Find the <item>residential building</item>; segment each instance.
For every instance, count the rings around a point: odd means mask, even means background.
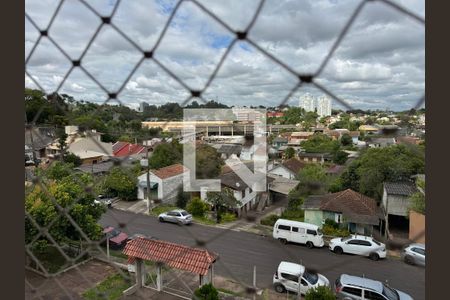
[[[314,135],[314,132],[308,132],[304,131],[302,132],[292,132],[290,136],[288,138],[288,145],[300,145],[301,142],[308,139]]]
[[[138,110],[140,112],[144,112],[149,105],[147,102],[141,102]]]
[[[394,137],[390,137],[392,138],[371,138],[367,141],[367,145],[372,148],[382,148],[397,144],[396,143],[396,141]]]
[[[319,163],[323,164],[324,162],[329,161],[331,160],[331,156],[329,154],[325,153],[310,153],[302,152],[298,154],[298,159],[303,162],[310,163]]]
[[[274,165],[272,169],[268,171],[268,173],[274,175],[282,177],[288,179],[295,179],[300,171],[302,169],[307,165],[295,158],[291,158],[277,165]]]
[[[136,159],[142,159],[146,157],[146,147],[138,144],[134,144],[127,142],[121,142],[119,141],[112,145],[112,148],[114,157],[128,157]]]
[[[313,97],[308,93],[300,97],[300,101],[299,106],[305,110],[307,112],[314,112],[315,110],[315,102]]]
[[[332,100],[326,96],[323,96],[317,99],[317,112],[320,117],[331,116],[332,105],[331,103]]]
[[[322,195],[313,195],[306,198],[302,207],[305,212],[304,218],[305,222],[314,224],[320,227],[322,227],[326,219],[330,219],[341,225],[341,227],[347,228],[350,232],[359,234],[370,235],[376,230],[382,229],[382,222],[384,218],[382,211],[375,200],[350,189],[339,192]]]
[[[150,181],[150,198],[159,200],[163,203],[170,203],[174,202],[180,187],[182,187],[184,179],[184,174],[190,172],[187,168],[180,164],[176,164],[155,170],[151,170],[149,175]],[[139,176],[138,177],[138,184],[137,199],[147,199],[147,174],[146,172]]]
[[[273,147],[275,147],[277,149],[282,146],[284,146],[288,144],[288,139],[287,137],[277,136],[279,137],[275,137],[272,142]]]

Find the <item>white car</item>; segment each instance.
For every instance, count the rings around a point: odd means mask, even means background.
[[[326,286],[330,286],[329,280],[323,275],[307,271],[304,266],[299,264],[288,262],[282,261],[279,265],[277,270],[273,277],[273,283],[274,287],[277,292],[282,293],[287,291],[291,292],[298,293],[299,285],[299,275],[301,276],[300,281],[300,293],[305,294],[309,289],[317,287],[322,285]]]
[[[159,221],[162,222],[169,222],[187,225],[192,223],[192,215],[187,212],[187,211],[181,209],[177,209],[165,213],[161,213],[158,217]]]
[[[332,239],[329,243],[329,249],[337,254],[347,253],[365,256],[368,256],[370,259],[375,260],[386,257],[386,248],[385,244],[377,241],[371,237],[360,235],[352,235],[347,237],[337,238]]]

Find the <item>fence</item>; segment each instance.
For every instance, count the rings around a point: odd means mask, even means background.
[[[366,0],[360,1],[337,36],[329,51],[315,72],[305,73],[298,72],[288,64],[251,38],[249,34],[252,30],[258,19],[263,14],[264,0],[259,1],[250,21],[242,30],[234,30],[228,23],[226,19],[221,18],[205,5],[196,0],[177,1],[173,7],[165,7],[168,13],[168,18],[161,32],[152,46],[144,49],[141,44],[133,39],[130,34],[115,24],[115,16],[120,6],[130,5],[129,1],[117,1],[113,3],[111,14],[105,15],[98,11],[90,1],[80,0],[76,1],[97,17],[98,25],[93,29],[93,34],[79,56],[75,57],[67,52],[52,35],[52,30],[55,26],[55,20],[68,0],[61,0],[57,4],[48,24],[44,26],[39,26],[37,21],[31,16],[32,11],[26,11],[25,18],[38,32],[38,36],[25,59],[25,77],[46,95],[48,100],[52,102],[56,107],[60,105],[55,96],[60,91],[70,75],[77,71],[82,73],[104,92],[106,96],[105,104],[116,102],[121,104],[120,97],[130,80],[139,68],[146,62],[151,61],[161,69],[165,75],[177,82],[185,91],[188,95],[182,102],[183,107],[195,99],[207,103],[203,96],[214,81],[233,48],[240,42],[244,41],[250,45],[259,53],[297,79],[297,83],[290,89],[286,90],[286,96],[279,102],[279,107],[286,105],[293,95],[305,86],[312,86],[325,94],[347,109],[353,109],[352,105],[317,80],[324,70],[341,44],[363,9],[370,9],[372,2],[377,2],[403,14],[405,18],[410,18],[425,26],[425,20],[419,16],[393,1],[385,0],[374,1]],[[169,28],[173,25],[175,16],[182,6],[187,2],[191,3],[203,14],[213,19],[216,24],[220,26],[233,36],[220,59],[208,77],[203,87],[199,89],[194,89],[184,80],[165,65],[156,55]],[[78,200],[66,206],[55,199],[51,186],[38,175],[33,177],[33,186],[39,186],[43,195],[50,198],[51,202],[54,207],[52,220],[36,220],[29,212],[29,207],[25,211],[25,219],[30,230],[34,230],[36,234],[26,245],[25,252],[41,272],[55,281],[62,290],[67,289],[41,262],[40,256],[35,253],[36,243],[43,237],[48,240],[56,254],[64,258],[66,267],[73,267],[84,280],[89,281],[78,269],[76,265],[81,258],[95,249],[101,256],[106,257],[104,249],[100,246],[101,242],[92,240],[81,228],[86,225],[77,223],[72,211],[77,208]],[[113,31],[129,43],[135,52],[139,53],[137,61],[127,67],[131,70],[124,80],[115,89],[111,89],[89,71],[83,63],[89,50],[98,37],[101,31],[106,28]],[[45,89],[39,80],[30,72],[30,66],[34,54],[39,45],[44,42],[50,43],[63,58],[69,66],[54,90]],[[63,220],[67,223],[87,247],[74,256],[69,256],[51,234],[52,227]],[[195,246],[207,248],[211,242],[224,238],[232,228],[222,231],[212,238],[203,240],[186,227],[182,227],[186,235],[196,241]],[[243,282],[227,265],[219,261],[220,266],[236,281],[246,288],[249,297],[254,297],[256,289]],[[332,264],[316,271],[323,272],[333,269],[339,269],[351,260],[343,257],[339,263]],[[32,129],[36,127],[36,121],[43,112],[42,107],[33,120],[28,120],[26,127]],[[134,220],[133,216],[127,223],[116,219],[122,230],[126,230],[128,224]],[[425,103],[425,95],[415,102],[413,108],[419,108]],[[39,286],[33,286],[25,279],[27,287],[39,293]],[[286,251],[286,255],[294,260],[290,252],[280,244],[280,251]],[[111,263],[124,278],[126,274],[122,269]],[[43,140],[36,131],[34,135],[34,140]],[[420,239],[424,232],[417,234],[416,239]],[[93,194],[87,185],[86,191]],[[27,171],[27,179],[31,176]],[[266,288],[261,285],[257,288]]]

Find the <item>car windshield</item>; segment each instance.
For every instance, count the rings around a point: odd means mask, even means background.
[[[398,300],[399,298],[398,293],[393,289],[385,285],[383,285],[383,295],[384,295],[390,300]]]
[[[185,211],[181,211],[181,215],[184,216],[190,215],[189,214],[189,213]]]
[[[317,229],[317,231],[318,235],[322,235],[323,234],[321,230],[322,229]]]
[[[316,273],[312,273],[305,271],[303,275],[303,279],[304,277],[307,281],[313,285],[317,283],[318,281],[318,275]]]

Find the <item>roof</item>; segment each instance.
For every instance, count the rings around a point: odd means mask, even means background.
[[[284,137],[277,137],[273,139],[273,142],[276,143],[286,143],[288,142],[288,138]]]
[[[302,209],[329,211],[340,213],[349,221],[356,223],[364,224],[379,225],[379,220],[383,218],[383,215],[375,200],[350,189],[343,190],[344,191],[322,195],[309,196],[304,202]]]
[[[358,131],[350,131],[349,134],[351,137],[359,137],[360,136],[360,132]]]
[[[301,152],[297,155],[299,155],[299,157],[322,157],[320,158],[325,157],[323,158],[330,156],[328,153],[315,153],[305,152]]]
[[[25,129],[25,145],[31,146],[33,144],[33,148],[36,150],[42,149],[44,148],[53,142],[55,134],[54,133],[54,129],[48,128],[32,127],[34,128],[31,128]],[[34,140],[32,144],[31,140]]]
[[[334,166],[330,166],[326,171],[326,173],[331,174],[340,174],[345,168],[345,166],[341,165],[332,165]]]
[[[107,172],[114,166],[114,162],[112,161],[106,161],[104,162],[100,162],[96,164],[90,165],[83,165],[76,168],[74,169],[79,170],[88,173],[92,173],[94,174],[99,173],[103,173]]]
[[[371,138],[369,141],[370,144],[394,144],[396,143],[395,138],[391,138],[393,137],[389,138]]]
[[[217,150],[218,153],[221,153],[229,155],[234,154],[240,154],[242,149],[242,146],[240,145],[222,144]]]
[[[151,261],[164,263],[171,267],[201,275],[206,275],[211,265],[215,262],[219,255],[206,249],[194,248],[165,241],[146,239],[141,237],[137,237],[127,243],[123,251],[124,254],[129,256],[129,262],[131,262],[138,258]]]
[[[289,179],[275,175],[268,174],[269,177],[275,179],[270,183],[269,190],[275,192],[280,193],[286,195],[288,195],[290,191],[294,189],[299,183],[299,181],[295,180]]]
[[[297,173],[307,165],[295,158],[290,158],[282,163],[283,166],[291,171],[295,174],[299,174]]]
[[[143,153],[146,149],[144,146],[136,144],[132,144],[127,142],[117,142],[112,146],[113,148],[113,155],[117,157],[119,157],[128,156],[136,154]]]
[[[297,274],[297,275],[304,274],[305,270],[305,267],[302,265],[294,263],[282,261],[279,265],[277,270],[281,272],[286,271],[290,273]]]
[[[75,155],[76,155],[82,159],[95,158],[100,157],[107,156],[107,154],[95,151],[87,150],[84,150],[80,151],[69,151],[71,152]]]
[[[151,171],[154,175],[161,179],[164,179],[176,176],[184,173],[188,171],[188,169],[181,164],[175,164],[166,167]]]
[[[308,137],[314,135],[314,132],[292,132],[290,136],[291,138]]]
[[[393,195],[410,196],[415,193],[419,191],[416,186],[413,182],[405,181],[403,182],[385,182],[384,184],[384,188],[385,188],[388,195]]]
[[[340,282],[345,285],[350,285],[362,287],[371,289],[381,293],[383,289],[383,286],[381,282],[366,278],[348,275],[346,274],[342,274],[340,278]]]
[[[225,166],[220,176],[221,184],[234,190],[240,191],[245,190],[248,186],[242,178],[235,173],[229,166]],[[247,165],[246,163],[246,165],[250,170],[250,171],[254,173],[253,177],[263,178],[266,177],[266,183],[271,183],[274,179],[270,177],[263,173],[256,171],[254,171],[253,166],[252,164]]]
[[[361,125],[358,129],[358,130],[363,131],[378,131],[379,129],[379,128],[374,126],[368,125]]]

